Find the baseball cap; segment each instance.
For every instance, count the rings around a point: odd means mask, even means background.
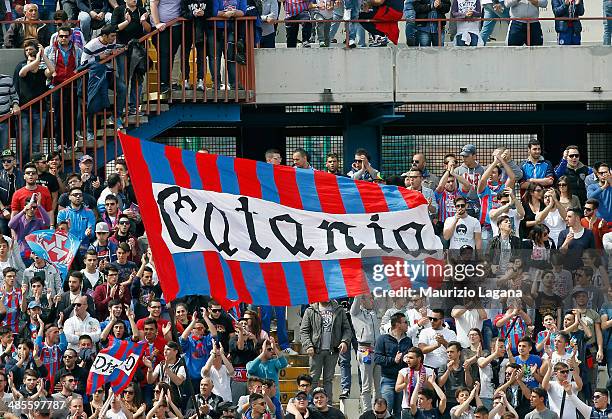
[[[37,308],[42,308],[41,304],[39,302],[35,301],[31,301],[28,305],[28,309],[33,309],[39,307]]]
[[[572,296],[573,296],[579,293],[586,293],[588,296],[588,290],[583,287],[575,287],[572,292]]]
[[[100,222],[96,224],[95,232],[98,233],[109,233],[110,231],[110,230],[107,223],[105,222]]]
[[[466,144],[468,145],[463,146],[462,150],[460,154],[462,156],[472,155],[476,154],[476,146],[471,144]]]
[[[327,396],[325,389],[322,387],[316,387],[312,392],[313,397],[317,394],[321,393]]]
[[[305,396],[306,398],[308,397],[308,393],[304,391],[301,390],[297,392],[294,397],[295,398],[299,397],[301,395]]]
[[[93,161],[93,159],[90,155],[86,154],[79,158],[79,162],[81,163],[87,161],[85,160]]]
[[[41,153],[34,153],[31,160],[34,162],[36,162],[42,160],[44,161],[47,160],[47,156],[45,154]]]
[[[2,151],[2,157],[15,157],[15,153],[11,150],[10,149],[6,149]]]

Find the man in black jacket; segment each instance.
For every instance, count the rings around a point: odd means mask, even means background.
[[[0,169],[0,210],[1,214],[0,219],[0,232],[1,234],[10,236],[10,230],[8,226],[8,222],[10,218],[10,205],[14,192],[25,185],[25,182],[22,174],[17,167],[16,162],[15,155],[13,151],[9,149],[5,149],[2,153],[2,169]]]
[[[431,22],[422,21],[417,23],[417,29],[416,40],[418,46],[444,46],[444,36],[445,22],[443,21],[440,26],[440,33],[438,33],[438,22],[435,21]],[[445,14],[450,11],[451,4],[449,0],[414,0],[414,7],[416,15],[416,19],[445,19]]]

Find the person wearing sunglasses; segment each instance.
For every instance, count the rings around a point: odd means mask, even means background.
[[[52,419],[63,419],[69,414],[68,405],[71,398],[76,397],[82,397],[77,393],[75,392],[76,388],[76,379],[71,373],[64,373],[59,378],[59,382],[61,386],[60,391],[52,394],[51,398],[55,401],[61,402],[56,405],[61,407],[53,409]]]
[[[371,182],[375,181],[377,179],[382,179],[379,171],[372,167],[371,162],[370,164],[371,157],[367,150],[360,148],[355,151],[354,161],[351,166],[351,170],[347,174],[347,176],[354,180],[363,180]]]
[[[589,185],[587,189],[587,199],[597,199],[599,202],[599,207],[597,211],[597,216],[602,218],[607,222],[612,222],[612,188],[610,187],[612,184],[612,176],[610,176],[610,169],[609,165],[605,163],[601,163],[597,169],[596,174],[597,172],[598,183]]]
[[[444,223],[443,238],[449,242],[449,249],[457,250],[465,246],[470,246],[479,252],[482,248],[481,225],[478,220],[467,213],[467,201],[465,197],[460,196],[455,199],[456,214],[446,219]]]
[[[586,189],[585,178],[593,172],[591,168],[581,162],[579,148],[575,145],[568,145],[563,153],[563,156],[558,166],[554,170],[558,183],[561,183],[561,178],[562,176],[567,183],[568,189],[575,193],[581,205],[583,205],[586,200]]]
[[[218,341],[222,344],[226,353],[229,353],[229,340],[235,336],[235,328],[232,320],[229,315],[225,312],[220,304],[214,300],[210,300],[208,304],[208,317],[213,325],[216,327],[216,332],[218,337]]]
[[[579,374],[572,374],[572,371],[578,371],[579,367],[575,358],[571,356],[568,363],[562,362],[557,362],[553,367],[549,360],[544,360],[543,367],[547,369],[541,384],[542,388],[546,390],[548,394],[548,399],[551,410],[559,415],[560,419],[576,419],[576,405],[565,395],[565,402],[563,402],[564,384],[570,383],[572,391],[576,393],[582,389],[583,383]],[[560,411],[563,405],[563,412]],[[555,380],[552,379],[554,373]],[[572,382],[572,375],[574,379]]]
[[[595,247],[600,250],[603,249],[603,236],[610,231],[610,225],[602,218],[597,216],[597,212],[599,208],[599,201],[595,199],[588,199],[585,203],[583,210],[584,216],[581,220],[581,223],[583,227],[593,232],[595,239]]]
[[[64,326],[64,332],[70,348],[73,349],[78,350],[79,337],[82,335],[89,335],[95,345],[100,340],[101,330],[99,321],[88,313],[88,296],[83,295],[78,297],[73,301],[74,315],[66,320]]]
[[[10,236],[10,230],[8,227],[8,222],[11,212],[10,208],[11,200],[16,190],[17,190],[25,185],[23,175],[17,167],[17,165],[14,152],[10,149],[6,149],[2,151],[1,159],[2,163],[0,170],[0,231],[2,234]]]
[[[612,407],[609,403],[609,394],[607,388],[596,388],[592,397],[593,406],[590,406],[578,398],[576,392],[572,391],[571,383],[566,382],[563,389],[566,391],[568,400],[571,400],[576,406],[578,410],[585,418],[594,419],[608,419],[612,414]]]
[[[388,419],[392,417],[391,413],[388,410],[387,402],[384,398],[380,397],[374,400],[374,404],[372,409],[367,410],[359,416],[359,419]]]
[[[64,353],[62,359],[62,365],[59,370],[55,375],[55,391],[61,391],[62,381],[62,377],[65,375],[71,375],[74,379],[74,387],[73,391],[83,396],[85,395],[88,374],[87,370],[79,365],[81,361],[78,356],[78,353],[72,349],[67,349]]]

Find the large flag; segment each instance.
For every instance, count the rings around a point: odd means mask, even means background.
[[[73,260],[80,246],[80,240],[71,234],[49,229],[51,230],[41,230],[35,231],[25,237],[26,242],[33,253],[45,260],[56,268],[61,276],[65,280]]]
[[[86,394],[92,394],[99,388],[109,383],[115,394],[120,394],[123,390],[130,382],[136,370],[137,365],[143,352],[145,342],[143,341],[136,343],[130,340],[113,339],[109,336],[109,346],[101,350],[97,355],[90,370],[87,381]]]
[[[403,16],[403,10],[404,0],[385,0],[383,4],[379,6],[375,6],[370,10],[359,14],[359,19],[367,20],[372,20],[375,22],[362,22],[361,24],[365,30],[375,35],[387,36],[393,43],[397,45],[399,38],[399,31],[398,22]]]
[[[191,294],[210,295],[226,307],[237,301],[261,305],[286,306],[303,304],[368,293],[374,288],[393,289],[414,285],[436,287],[442,279],[441,269],[435,272],[427,267],[440,267],[439,255],[433,253],[443,247],[435,234],[428,215],[427,202],[421,193],[396,187],[338,177],[328,173],[218,155],[197,153],[121,135],[120,137],[163,291],[167,300]],[[400,277],[392,270],[381,272],[381,266],[404,261],[420,270],[410,270],[408,276]]]

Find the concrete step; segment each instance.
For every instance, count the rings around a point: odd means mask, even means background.
[[[300,367],[296,366],[292,366],[284,369],[280,371],[279,378],[281,380],[291,380],[295,381],[298,376],[305,374],[309,374],[309,367],[307,366]]]

